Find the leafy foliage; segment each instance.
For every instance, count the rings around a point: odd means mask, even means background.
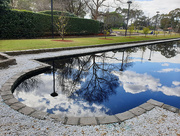
[[[9,0],[0,0],[0,13],[1,13],[5,10],[9,8],[9,4],[8,6],[9,2]]]
[[[13,10],[9,10],[11,11],[6,11],[6,13],[1,17],[0,24],[0,38],[33,38],[38,36],[42,36],[46,33],[44,32],[49,32],[51,28],[51,22],[47,20],[51,20],[51,16],[47,15],[39,14],[28,11],[23,11]]]
[[[58,32],[62,38],[63,41],[64,39],[64,35],[66,32],[69,18],[65,16],[63,15],[65,14],[61,14],[56,21],[55,25],[58,31]]]
[[[32,11],[18,10],[9,10],[4,12],[6,13],[2,16],[1,15],[0,24],[0,37],[1,39],[14,38],[33,38],[48,35],[52,34],[51,33],[51,17],[52,16],[43,14],[31,12]],[[67,32],[66,34],[71,35],[93,34],[97,34],[99,31],[100,27],[100,23],[97,21],[87,19],[83,19],[79,18],[69,17]],[[56,20],[58,17],[59,16],[54,16],[54,20]]]
[[[131,37],[132,32],[133,34],[134,29],[134,25],[131,25],[128,29]]]
[[[144,27],[143,30],[144,35],[145,33],[145,38],[146,36],[149,32],[150,31],[148,27]]]

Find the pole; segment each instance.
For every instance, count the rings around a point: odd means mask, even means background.
[[[51,0],[51,15],[52,27],[52,38],[54,38],[53,23],[53,0]]]
[[[154,31],[154,36],[155,34],[156,28],[158,15],[159,11],[155,12],[157,13],[155,26]]]
[[[130,4],[133,2],[129,3],[131,2],[128,2],[128,12],[127,19],[127,23],[126,27],[125,36],[127,35],[127,29],[128,25],[129,15]]]

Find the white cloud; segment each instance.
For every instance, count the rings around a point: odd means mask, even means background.
[[[180,69],[176,68],[166,68],[168,69],[163,69],[159,71],[156,72],[161,73],[176,72],[180,72]]]
[[[180,82],[178,81],[173,81],[172,84],[176,86],[180,86]]]
[[[109,109],[102,105],[92,104],[94,105],[89,104],[88,102],[80,101],[73,100],[66,97],[65,95],[61,94],[60,94],[56,97],[55,98],[50,96],[49,94],[45,94],[43,97],[31,92],[29,93],[19,92],[18,96],[16,96],[16,91],[14,94],[17,99],[19,98],[23,98],[24,101],[21,103],[25,103],[25,104],[30,107],[34,107],[35,109],[47,112],[47,109],[52,109],[55,114],[59,114],[65,116],[65,115],[70,116],[92,116],[102,116],[107,114],[105,114]],[[63,112],[59,111],[59,109],[63,109],[64,110]]]
[[[160,66],[169,66],[169,64],[167,63],[165,63]]]
[[[144,12],[146,16],[152,17],[152,16],[156,15],[156,11],[160,11],[160,14],[167,14],[171,11],[175,9],[180,7],[180,1],[178,0],[169,0],[171,1],[167,0],[132,0],[133,4],[132,3],[131,8],[135,8],[143,10],[143,12]],[[122,8],[128,8],[127,1],[128,0],[121,0],[123,1],[122,3],[118,3],[118,6],[119,6]],[[113,6],[117,6],[117,5],[112,2],[112,0],[107,0],[106,4],[113,5]],[[114,11],[115,8],[110,9],[110,11]]]
[[[161,86],[160,81],[160,80],[153,77],[149,75],[145,74],[139,74],[131,71],[119,72],[115,71],[112,73],[119,77],[120,82],[121,82],[123,87],[125,91],[134,94],[144,92],[147,90],[150,90],[155,92],[160,91],[167,95],[172,96],[180,96],[180,82],[178,81],[174,81],[172,82],[172,86],[170,87],[165,86]]]
[[[146,74],[139,74],[135,72],[131,71],[127,71],[123,72],[123,74],[121,74],[121,72],[114,71],[113,74],[114,74],[119,77],[120,82],[122,82],[124,90],[127,92],[135,94],[137,93],[144,92],[149,89],[149,90],[156,91],[157,89],[157,87],[161,86],[160,81],[160,80],[153,77],[145,73]]]
[[[172,87],[163,86],[162,88],[158,88],[158,91],[161,91],[165,94],[171,96],[176,96],[180,97],[180,86]]]
[[[136,1],[140,7],[145,13],[147,15],[149,14],[150,17],[154,16],[155,14],[156,16],[156,11],[160,11],[160,14],[166,14],[170,12],[170,11],[180,7],[180,1],[178,0],[170,0],[172,1],[166,0],[154,0],[150,1]]]

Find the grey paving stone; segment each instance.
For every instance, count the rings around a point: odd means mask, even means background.
[[[130,119],[136,116],[132,113],[128,111],[114,115],[119,119],[121,120],[119,121],[124,121],[128,119]]]
[[[68,117],[67,120],[66,124],[71,125],[78,125],[79,123],[80,118],[78,117]]]
[[[83,117],[81,118],[80,119],[80,125],[97,125],[97,121],[96,121],[95,117]]]
[[[175,107],[168,105],[165,104],[161,107],[163,108],[173,112],[178,113],[179,111],[179,109]]]
[[[11,91],[11,85],[8,85],[4,84],[2,88],[1,87],[2,92]]]
[[[137,108],[134,108],[130,110],[129,111],[138,116],[144,113],[145,112],[147,111],[139,107],[135,107]]]
[[[157,106],[162,107],[164,103],[151,99],[146,102],[149,103],[150,103]]]
[[[32,114],[35,110],[32,108],[26,106],[26,107],[23,108],[18,111],[21,113],[27,115]]]
[[[65,123],[65,118],[60,116],[60,115],[51,114],[49,115],[48,116],[56,121],[63,123]]]
[[[25,105],[20,102],[16,103],[15,103],[10,106],[12,108],[15,110],[18,110],[24,107],[26,107],[26,105]]]
[[[12,93],[8,95],[2,95],[2,98],[4,101],[10,99],[14,98],[14,96],[12,94]]]
[[[36,111],[31,114],[29,115],[32,117],[44,120],[45,119],[47,118],[47,113],[45,112],[40,111]]]
[[[5,95],[11,95],[13,93],[9,90],[5,91],[1,91],[1,96],[5,96],[3,95],[7,96]]]
[[[9,86],[12,86],[14,82],[15,81],[8,82],[8,81],[3,85],[7,87]]]
[[[4,101],[7,105],[11,105],[20,101],[16,100],[18,99],[13,98],[11,99],[7,99],[9,100]]]
[[[14,78],[11,78],[7,80],[6,83],[11,84],[12,84],[16,81],[15,80]]]
[[[103,117],[97,117],[99,124],[103,124],[116,123],[121,121],[119,120],[114,116],[105,116]]]
[[[151,103],[145,103],[139,106],[140,107],[148,111],[152,110],[152,109],[156,106],[151,104]]]

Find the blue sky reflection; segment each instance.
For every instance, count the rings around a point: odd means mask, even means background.
[[[57,114],[72,116],[96,116],[111,115],[125,111],[135,107],[145,102],[150,99],[154,99],[176,107],[180,108],[180,53],[177,51],[180,50],[180,45],[179,41],[174,43],[160,44],[143,47],[129,48],[129,49],[113,51],[71,58],[68,58],[64,60],[55,60],[55,66],[56,70],[55,77],[55,81],[56,85],[55,89],[58,94],[57,98],[50,95],[53,91],[53,75],[51,71],[35,76],[24,81],[17,87],[14,93],[15,97],[27,105],[46,112]],[[50,64],[53,62],[46,62]]]

